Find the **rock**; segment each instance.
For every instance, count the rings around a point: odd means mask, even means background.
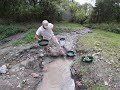
[[[100,52],[97,52],[96,55],[100,55]]]
[[[82,86],[82,83],[79,81],[74,82],[78,85],[76,86]]]
[[[45,55],[42,53],[40,53],[40,57],[43,57]]]
[[[22,81],[22,84],[24,84],[28,81],[26,79]]]
[[[17,79],[20,79],[18,76]]]
[[[89,31],[87,32],[89,33],[93,33],[93,31],[91,30]]]
[[[111,59],[110,61],[113,63],[114,63],[114,60]]]
[[[20,70],[25,70],[25,67],[21,67]]]
[[[80,34],[80,31],[76,31],[76,34]]]
[[[12,67],[13,66],[9,63],[6,65],[8,69],[11,69]]]
[[[100,44],[96,44],[96,46],[100,46]]]
[[[97,54],[95,53],[91,55],[93,56],[93,57]]]
[[[32,77],[37,78],[39,77],[39,74],[35,73],[31,73]]]
[[[5,74],[9,76],[11,74],[8,72]]]
[[[5,74],[7,71],[7,66],[6,65],[2,65],[0,68],[0,73]]]
[[[108,85],[108,82],[106,81],[103,82],[105,83],[103,84]]]
[[[103,50],[100,48],[97,50],[100,52]]]
[[[20,84],[16,87],[21,88],[22,88],[21,84],[19,83]]]
[[[100,60],[103,60],[103,57],[101,57]]]

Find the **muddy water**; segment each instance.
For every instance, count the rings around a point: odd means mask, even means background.
[[[72,65],[72,60],[60,59],[61,58],[57,59],[53,62],[45,66],[45,67],[47,70],[47,71],[44,76],[43,81],[42,83],[38,85],[37,90],[74,90],[74,81],[71,77],[70,68],[71,63]]]

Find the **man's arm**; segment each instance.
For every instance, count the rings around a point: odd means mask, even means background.
[[[35,34],[35,39],[39,41],[41,40],[37,34]]]

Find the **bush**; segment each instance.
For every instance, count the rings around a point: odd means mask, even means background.
[[[57,7],[59,3],[56,3],[56,1],[50,0],[51,1],[47,0],[39,0],[39,2],[36,0],[1,0],[0,3],[1,7],[0,8],[0,18],[2,18],[6,19],[9,24],[8,20],[10,20],[10,22],[20,22],[41,21],[44,19],[46,19],[50,21],[55,21],[59,20],[59,21],[63,18],[61,17],[62,15],[61,11],[57,8]]]

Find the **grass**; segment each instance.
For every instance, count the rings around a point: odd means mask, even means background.
[[[0,34],[0,40],[2,40],[8,37],[16,34],[19,33],[23,32],[24,30],[22,27],[10,25],[9,26],[5,25],[0,25],[0,32],[1,36]]]
[[[77,43],[77,48],[78,46],[77,50],[79,51],[80,50],[93,48],[98,49],[102,49],[102,53],[103,57],[104,57],[113,62],[113,65],[116,67],[120,67],[120,64],[118,60],[120,57],[120,34],[117,34],[113,33],[100,30],[94,30],[93,33],[89,34],[85,35],[87,36],[81,37],[80,37]]]
[[[34,36],[36,29],[31,29],[30,31],[26,33],[24,37],[12,43],[13,46],[17,46],[20,45],[34,42],[35,40]]]
[[[58,34],[66,31],[67,32],[78,30],[79,30],[84,27],[82,27],[82,26],[78,24],[72,23],[60,22],[62,23],[58,23],[54,24],[54,30],[53,30],[55,34]],[[39,27],[37,23],[35,24],[34,24],[30,27],[29,23],[28,25],[27,23],[26,27],[31,29],[30,30],[30,31],[27,32],[25,36],[21,39],[18,40],[12,43],[14,44],[11,45],[15,45],[14,46],[23,44],[30,43],[35,41],[34,37],[35,33],[38,28]]]
[[[61,23],[57,23],[53,26],[55,26],[54,29],[55,34],[58,34],[62,32],[67,32],[79,30],[83,28],[85,28],[81,25],[76,23],[72,23],[60,22]]]
[[[101,84],[96,84],[92,86],[91,89],[92,90],[108,90],[106,86]]]
[[[111,32],[118,33],[120,34],[120,24],[118,23],[100,23],[98,24],[86,24],[85,26],[89,27],[93,29],[98,29]]]

